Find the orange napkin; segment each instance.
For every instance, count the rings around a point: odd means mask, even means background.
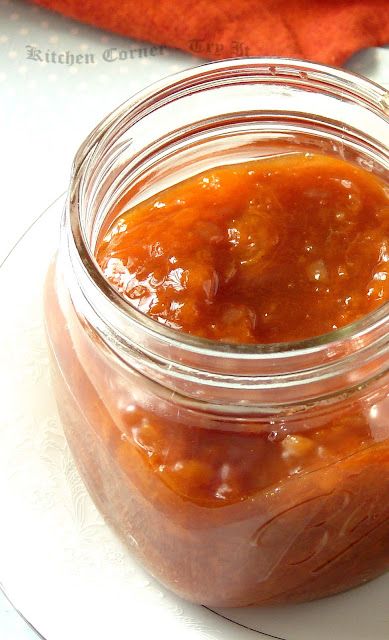
[[[389,0],[83,0],[33,0],[35,3],[81,21],[137,39],[178,48],[204,58],[213,59],[242,56],[278,56],[303,58],[330,64],[339,65],[354,52],[359,49],[389,43]]]

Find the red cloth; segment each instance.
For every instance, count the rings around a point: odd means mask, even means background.
[[[387,0],[82,0],[33,0],[35,3],[86,23],[137,39],[178,48],[202,57],[212,59],[242,56],[278,56],[303,58],[330,64],[339,65],[354,52],[362,48],[389,43],[389,6]]]

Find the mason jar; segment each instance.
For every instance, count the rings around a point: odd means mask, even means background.
[[[294,60],[249,58],[216,62],[185,71],[156,83],[126,102],[99,124],[82,145],[75,158],[61,229],[60,247],[47,275],[45,312],[56,399],[65,433],[77,467],[103,516],[153,576],[182,597],[209,606],[240,606],[305,601],[344,591],[384,573],[389,567],[389,491],[388,304],[350,325],[329,334],[298,342],[260,345],[214,342],[168,328],[139,311],[107,282],[94,257],[98,237],[108,220],[165,188],[211,167],[257,159],[280,150],[318,152],[341,157],[388,180],[388,96],[381,87],[345,71]]]

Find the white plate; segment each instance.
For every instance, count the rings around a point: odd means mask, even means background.
[[[65,198],[60,197],[23,236],[0,269],[0,287],[2,303],[0,341],[1,400],[0,427],[0,580],[13,603],[47,640],[141,640],[156,637],[174,640],[249,640],[259,636],[287,640],[389,640],[389,574],[365,586],[335,597],[304,605],[265,609],[234,609],[213,611],[180,600],[149,577],[129,554],[98,514],[77,473],[60,426],[49,383],[47,354],[42,323],[42,290],[46,270],[57,243],[59,219]]]

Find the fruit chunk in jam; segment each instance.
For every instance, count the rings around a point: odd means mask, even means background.
[[[97,248],[97,259],[108,280],[138,308],[160,322],[189,333],[212,339],[240,343],[265,343],[293,341],[320,335],[341,327],[368,313],[389,299],[389,194],[383,182],[367,171],[338,158],[308,153],[295,153],[212,169],[171,187],[124,213],[103,234]]]

